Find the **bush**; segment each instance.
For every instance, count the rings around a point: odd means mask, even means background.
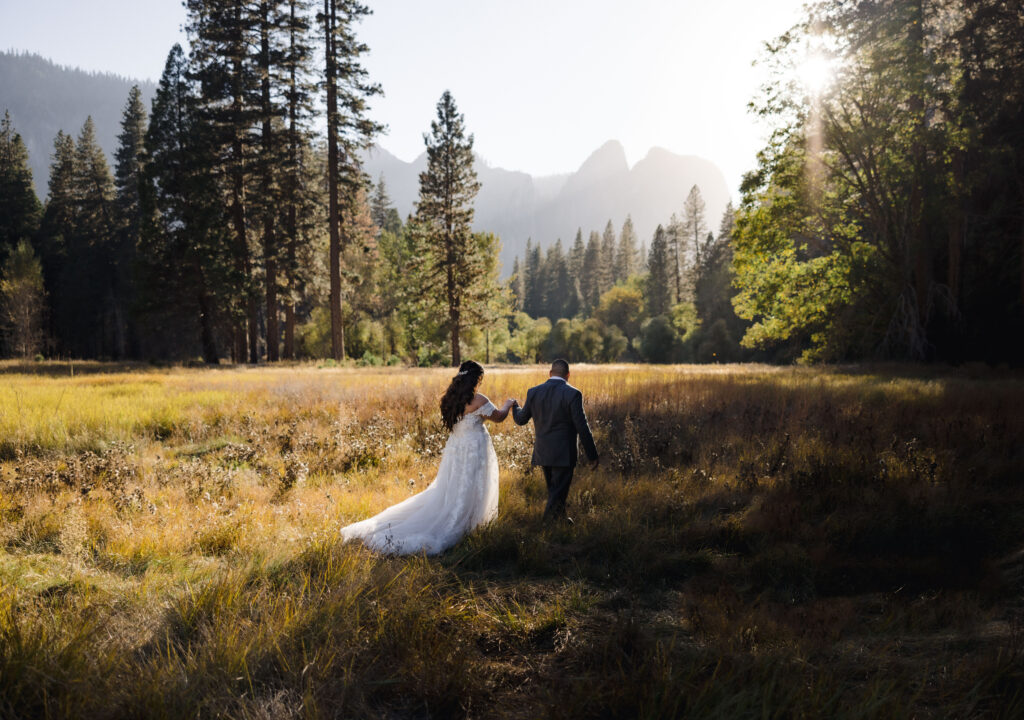
[[[654,363],[670,363],[677,359],[681,351],[681,338],[669,318],[661,314],[645,322],[641,330],[639,348],[641,354],[646,361]]]
[[[731,337],[725,319],[719,318],[706,330],[702,329],[696,333],[693,339],[696,345],[695,360],[702,363],[734,362],[740,359],[741,350],[737,342]]]

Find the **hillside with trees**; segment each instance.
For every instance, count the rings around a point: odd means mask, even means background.
[[[369,10],[359,3],[328,0],[323,8],[298,0],[252,4],[188,0],[190,54],[175,46],[148,109],[143,87],[125,88],[115,150],[105,153],[94,117],[53,132],[45,204],[32,191],[36,154],[14,115],[5,115],[0,136],[0,276],[6,353],[22,355],[255,362],[306,357],[379,363],[440,364],[471,355],[488,361],[533,362],[561,355],[576,361],[853,361],[870,359],[1018,363],[1024,358],[1024,136],[1024,19],[999,2],[900,1],[815,4],[801,23],[767,46],[763,60],[772,78],[752,106],[773,132],[744,181],[740,206],[715,208],[715,184],[623,185],[623,178],[664,177],[650,167],[676,161],[657,151],[630,170],[616,142],[601,148],[573,175],[543,182],[483,167],[473,155],[471,127],[446,91],[427,139],[412,209],[400,208],[383,173],[370,173],[369,161],[401,165],[371,149],[382,129],[367,113],[380,88],[362,67],[357,25]],[[503,192],[519,186],[525,199],[502,218],[480,211],[490,182]],[[515,231],[507,228],[518,207],[533,208]],[[629,207],[654,218],[654,227],[642,228]],[[527,225],[549,229],[509,243]],[[602,216],[582,200],[597,197]]]
[[[0,111],[7,110],[27,149],[36,191],[41,200],[46,197],[50,157],[57,132],[80,128],[88,116],[93,119],[98,144],[109,158],[116,150],[122,107],[130,89],[137,84],[146,105],[152,100],[156,85],[152,81],[132,79],[109,73],[96,73],[59,65],[36,54],[0,50]]]

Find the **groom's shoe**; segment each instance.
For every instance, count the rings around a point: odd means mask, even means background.
[[[543,518],[544,524],[548,525],[561,524],[565,524],[569,526],[574,526],[574,520],[566,514],[555,515],[545,514]]]

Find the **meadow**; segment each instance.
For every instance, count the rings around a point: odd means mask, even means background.
[[[542,524],[543,479],[529,464],[533,428],[489,425],[501,465],[500,517],[438,558],[381,556],[337,541],[337,529],[421,490],[432,480],[446,437],[436,406],[452,370],[297,366],[206,369],[52,363],[0,364],[0,718],[36,717],[723,718],[1024,718],[1024,376],[1012,371],[911,367],[577,366],[571,380],[582,389],[603,462],[598,470],[580,468],[569,499],[574,526]],[[546,367],[489,368],[480,389],[497,404],[545,378]]]

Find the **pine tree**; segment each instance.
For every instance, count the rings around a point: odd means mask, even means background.
[[[217,146],[207,136],[213,129],[201,121],[197,111],[198,93],[188,75],[185,55],[177,43],[170,52],[153,102],[152,114],[145,140],[147,163],[141,190],[143,224],[138,255],[140,304],[144,316],[161,320],[160,324],[174,329],[146,339],[159,355],[174,355],[194,345],[194,328],[198,328],[199,347],[206,363],[219,362],[217,328],[221,319],[229,321],[238,283],[237,258],[231,245],[228,213],[220,201],[221,190],[209,167],[216,162],[211,154]]]
[[[288,115],[285,96],[279,91],[288,72],[284,65],[286,52],[282,30],[290,19],[284,8],[284,0],[259,0],[254,7],[255,15],[254,22],[258,44],[254,60],[259,79],[259,97],[256,112],[260,133],[260,151],[256,158],[255,171],[259,178],[259,192],[253,206],[262,221],[262,251],[266,333],[266,354],[268,362],[278,361],[280,354],[280,334],[278,304],[278,270],[281,259],[278,244],[281,171],[285,156],[283,121]]]
[[[54,150],[50,167],[47,201],[44,214],[44,236],[55,245],[54,253],[62,253],[66,242],[74,230],[75,209],[74,204],[75,150],[73,137],[59,130],[54,142]]]
[[[540,248],[532,244],[532,239],[528,238],[525,252],[524,275],[523,285],[524,293],[523,311],[531,317],[536,318],[542,316],[544,301],[544,282]]]
[[[685,291],[684,282],[686,259],[686,236],[683,224],[674,212],[670,218],[666,231],[668,271],[673,304],[683,301]]]
[[[94,123],[91,116],[86,119],[75,145],[75,156],[73,188],[75,204],[75,218],[79,237],[85,242],[97,248],[106,247],[113,224],[114,183],[106,158],[96,139]]]
[[[546,301],[547,306],[545,315],[553,321],[562,318],[572,318],[578,311],[578,305],[575,290],[569,272],[567,261],[563,251],[560,237],[554,245],[549,248],[545,259]]]
[[[689,192],[684,205],[684,213],[681,226],[684,246],[688,251],[693,261],[692,270],[694,286],[700,282],[702,273],[706,265],[705,255],[709,249],[706,242],[709,232],[706,221],[706,214],[705,205],[698,186],[694,185]]]
[[[29,240],[35,233],[39,224],[41,212],[40,204],[34,190],[27,149],[20,135],[12,127],[9,114],[6,110],[0,126],[0,264],[4,261],[9,253],[23,240]]]
[[[118,224],[127,229],[128,238],[137,238],[141,221],[139,195],[143,169],[146,163],[144,146],[147,123],[147,115],[141,99],[141,93],[137,85],[132,87],[122,115],[121,132],[118,139],[119,144],[115,154],[115,172],[116,204],[118,215]]]
[[[596,231],[592,231],[589,236],[584,255],[580,277],[580,293],[584,312],[589,315],[597,307],[601,292],[601,237]]]
[[[627,281],[631,276],[639,271],[637,239],[631,218],[628,214],[621,231],[615,257],[615,269],[614,274],[616,284]]]
[[[705,241],[701,267],[695,287],[695,304],[697,313],[703,325],[708,327],[719,319],[724,320],[728,329],[737,338],[741,336],[743,328],[733,309],[731,301],[734,292],[731,286],[730,270],[732,262],[732,251],[731,240],[734,224],[735,212],[730,202],[722,217],[717,238],[709,232]]]
[[[650,316],[667,315],[672,305],[672,282],[668,241],[668,235],[660,224],[656,230],[652,240],[648,262],[649,273],[647,280],[646,306]]]
[[[68,246],[68,261],[65,265],[61,287],[69,301],[70,314],[66,316],[62,336],[69,352],[83,357],[123,356],[124,338],[123,313],[114,296],[113,270],[115,261],[113,250],[114,220],[114,184],[106,158],[96,139],[93,119],[88,116],[76,142],[72,191],[73,196],[74,232]]]
[[[359,151],[369,145],[373,136],[383,129],[381,125],[370,120],[367,116],[369,98],[382,92],[380,86],[369,82],[367,72],[360,63],[360,57],[369,50],[355,35],[355,24],[371,12],[368,7],[354,0],[324,0],[323,12],[317,16],[323,28],[325,40],[325,79],[327,108],[328,184],[329,265],[332,355],[338,361],[345,356],[341,295],[341,253],[347,238],[343,238],[343,205],[349,204],[362,185]]]
[[[483,330],[485,337],[485,362],[491,363],[491,338],[495,330],[510,314],[510,299],[507,291],[500,282],[500,267],[499,263],[500,239],[494,233],[473,233],[475,252],[481,259],[481,271],[470,288],[468,295],[468,320],[475,323]]]
[[[424,137],[427,149],[427,170],[420,175],[420,191],[416,218],[426,226],[431,274],[442,286],[447,307],[452,366],[461,365],[460,335],[471,309],[472,291],[482,276],[486,259],[480,253],[471,231],[474,199],[480,187],[473,164],[473,134],[466,136],[463,115],[459,114],[451,93],[446,90],[437,105],[437,119],[431,123],[431,133]]]
[[[523,302],[524,296],[523,291],[522,272],[518,254],[514,259],[512,271],[508,282],[512,303],[512,309],[516,311],[521,311],[523,307]]]
[[[383,173],[378,177],[370,203],[371,217],[379,233],[384,231],[388,225],[390,212],[393,208],[392,202],[388,193]]]
[[[299,256],[315,212],[312,186],[309,182],[309,168],[306,160],[310,154],[312,105],[314,86],[310,79],[314,53],[311,41],[310,3],[306,0],[288,0],[288,10],[282,29],[287,35],[287,46],[281,61],[281,68],[287,79],[286,99],[287,121],[283,142],[286,149],[281,168],[282,238],[284,253],[282,269],[284,284],[284,307],[285,319],[283,357],[292,360],[295,356],[296,305],[302,284]]]
[[[599,275],[599,297],[612,288],[616,282],[615,275],[615,265],[616,235],[610,219],[609,219],[602,235],[600,250]]]
[[[574,296],[573,304],[578,313],[583,306],[582,293],[582,283],[581,285],[585,253],[585,247],[582,236],[582,229],[578,227],[573,244],[568,254],[567,261],[568,270]]]
[[[190,77],[200,83],[199,102],[196,109],[199,120],[210,129],[201,136],[212,146],[210,156],[219,159],[211,171],[223,177],[231,221],[232,241],[237,285],[235,297],[233,360],[255,363],[259,360],[259,308],[249,228],[252,211],[248,195],[253,174],[254,130],[259,104],[260,79],[249,50],[259,44],[255,29],[256,19],[251,6],[241,0],[185,0],[188,17],[187,29],[191,48]]]
[[[138,86],[132,87],[123,112],[118,147],[115,154],[116,224],[115,245],[112,249],[114,263],[113,274],[115,304],[125,330],[127,347],[121,350],[136,355],[138,351],[134,324],[128,317],[130,307],[135,295],[132,276],[143,220],[140,193],[146,161],[144,144],[147,124],[147,117]]]
[[[52,310],[50,324],[55,340],[59,341],[66,324],[65,320],[74,308],[74,300],[63,285],[65,268],[69,259],[69,250],[76,232],[75,187],[75,146],[73,137],[59,130],[54,142],[54,148],[49,176],[48,195],[44,211],[40,235],[40,245],[45,285],[50,291]]]

